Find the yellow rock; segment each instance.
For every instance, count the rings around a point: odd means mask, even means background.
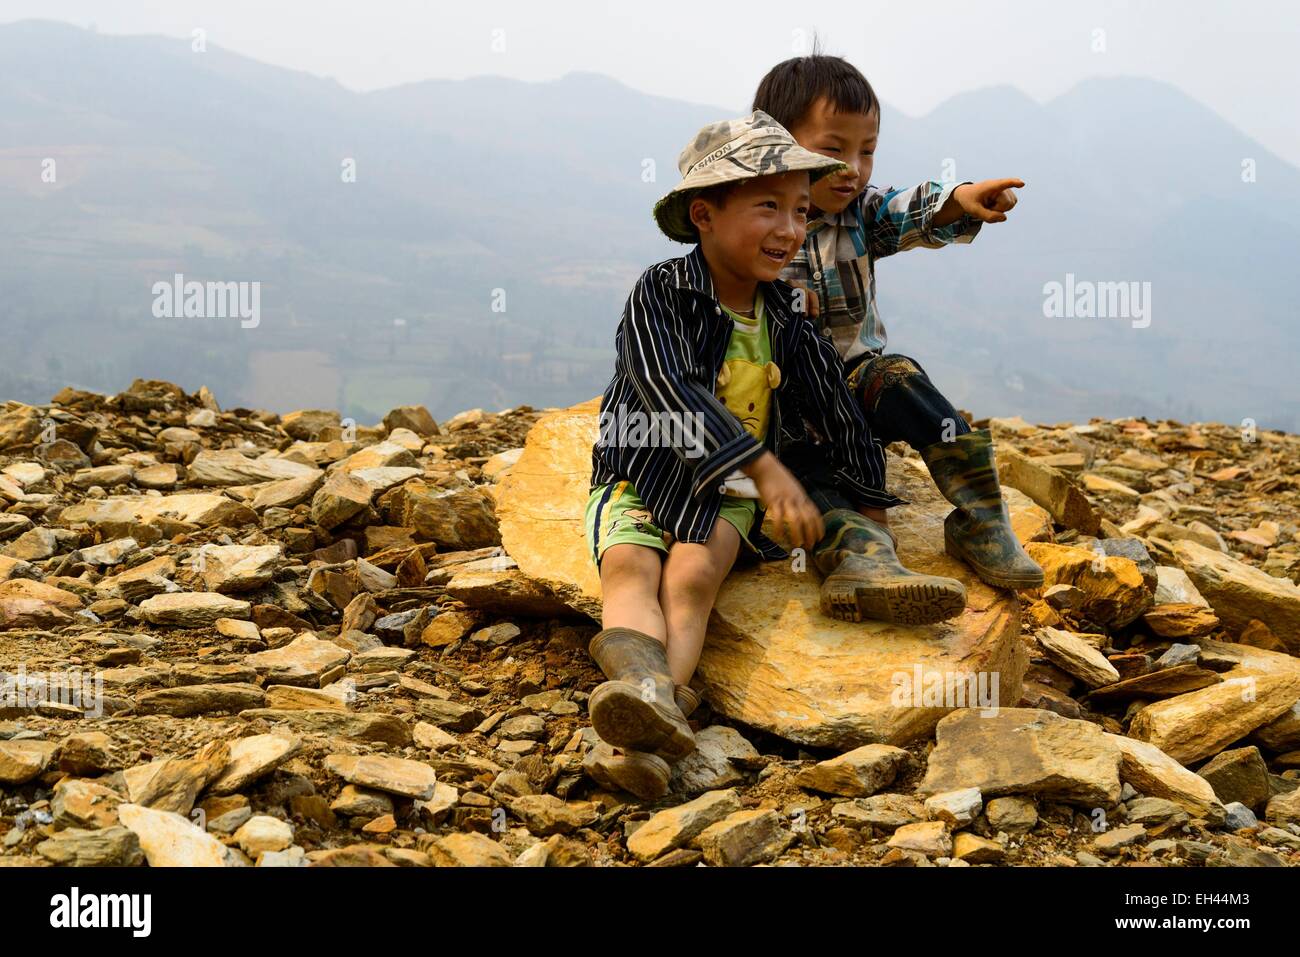
[[[803,744],[848,749],[871,743],[901,744],[925,735],[954,707],[983,703],[981,693],[994,695],[987,705],[1015,705],[1027,660],[1020,640],[1019,606],[1013,594],[991,589],[943,551],[943,520],[952,507],[941,497],[919,460],[890,458],[889,486],[912,504],[895,509],[890,521],[899,537],[901,558],[912,569],[962,579],[968,591],[968,605],[962,616],[931,626],[903,626],[874,621],[846,623],[824,618],[819,609],[820,580],[806,555],[736,570],[722,585],[698,671],[711,706],[725,716]],[[598,399],[542,417],[529,433],[522,456],[500,483],[497,508],[503,544],[523,575],[543,584],[570,607],[599,619],[600,583],[585,544],[582,517],[589,490],[591,447],[597,436]],[[1016,533],[1025,541],[1050,534],[1050,517],[1018,493],[1007,492]]]
[[[64,509],[60,516],[60,522],[66,526],[83,522],[91,525],[140,523],[149,524],[166,520],[195,524],[205,527],[220,525],[236,527],[257,521],[256,514],[249,508],[219,494],[211,493],[184,493],[166,496],[129,496],[86,501]]]
[[[1044,569],[1044,590],[1058,584],[1073,585],[1084,592],[1085,598],[1081,610],[1084,616],[1102,624],[1118,627],[1128,624],[1151,607],[1153,596],[1146,586],[1138,566],[1131,559],[1107,555],[1081,547],[1040,542],[1028,542],[1025,547],[1029,555]]]
[[[1155,745],[1119,735],[1104,733],[1105,738],[1117,746],[1121,753],[1120,776],[1122,781],[1131,785],[1140,793],[1152,797],[1161,797],[1174,801],[1194,815],[1215,822],[1222,822],[1226,816],[1225,810],[1208,781],[1184,767]]]
[[[1174,557],[1183,568],[1226,627],[1235,632],[1245,629],[1253,619],[1267,625],[1292,654],[1300,654],[1300,587],[1290,580],[1275,577],[1219,551],[1191,541],[1180,541],[1174,544]]]
[[[1216,754],[1232,743],[1288,711],[1300,697],[1300,674],[1229,675],[1222,683],[1148,705],[1134,716],[1129,729],[1129,736],[1155,745],[1176,761],[1186,765]]]
[[[0,598],[30,599],[39,601],[65,612],[75,612],[83,607],[83,600],[75,594],[47,584],[27,579],[13,579],[0,584]]]
[[[997,444],[996,461],[1000,482],[1005,486],[1013,486],[1048,511],[1058,523],[1095,536],[1099,527],[1099,518],[1083,492],[1060,471],[1043,461],[1029,458],[1009,444]]]

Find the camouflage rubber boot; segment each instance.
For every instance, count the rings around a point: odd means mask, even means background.
[[[1033,589],[1043,586],[1045,576],[1040,566],[1027,554],[1014,533],[998,479],[990,430],[982,429],[957,436],[953,441],[936,443],[920,451],[939,490],[957,508],[945,519],[945,548],[948,554],[967,563],[983,581],[995,587],[1011,589]]]
[[[695,749],[694,735],[674,699],[675,686],[669,672],[665,645],[654,638],[631,628],[617,627],[604,629],[592,638],[588,651],[609,680],[596,688],[588,702],[590,718],[598,735],[608,744],[626,749],[650,752],[665,758],[681,758]]]
[[[599,741],[583,759],[583,770],[600,785],[610,790],[624,790],[645,801],[657,800],[667,794],[671,775],[671,767],[663,758],[647,752],[616,749],[604,741]],[[699,693],[687,686],[675,685],[675,703],[688,718],[700,701]]]
[[[966,593],[962,583],[954,579],[913,572],[902,565],[895,552],[896,539],[888,528],[851,509],[833,509],[822,515],[826,532],[813,551],[814,564],[824,577],[821,589],[821,608],[824,614],[844,621],[860,621],[865,618],[908,624],[930,624],[958,615],[965,609]]]

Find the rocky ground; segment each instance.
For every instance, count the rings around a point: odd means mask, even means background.
[[[1130,420],[1047,426],[992,420],[1002,478],[1049,516],[1028,547],[1048,572],[1043,592],[1019,594],[1018,685],[996,715],[956,709],[920,737],[814,749],[729,717],[729,697],[692,715],[700,748],[675,768],[673,794],[652,804],[600,789],[582,770],[592,738],[584,705],[601,677],[584,649],[597,628],[573,600],[521,571],[501,547],[497,495],[539,411],[467,412],[438,424],[421,407],[394,409],[379,426],[356,426],[327,411],[222,410],[205,388],[191,395],[169,382],[139,381],[112,398],[68,389],[44,406],[0,405],[0,865],[188,864],[281,866],[610,865],[1297,865],[1300,850],[1300,438],[1252,429]]]

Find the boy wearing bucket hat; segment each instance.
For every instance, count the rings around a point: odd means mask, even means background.
[[[592,455],[592,487],[586,511],[587,542],[602,577],[603,627],[588,648],[608,680],[593,691],[587,707],[602,743],[588,754],[584,766],[596,780],[651,799],[666,793],[670,762],[691,752],[696,744],[686,716],[699,699],[690,684],[717,590],[741,550],[766,560],[786,557],[784,550],[760,531],[765,510],[796,546],[809,547],[823,534],[819,511],[774,454],[786,396],[796,396],[835,447],[827,461],[828,481],[855,504],[883,508],[902,503],[884,490],[884,456],[843,382],[838,354],[797,309],[797,291],[777,278],[803,241],[811,181],[843,165],[799,147],[786,130],[761,111],[745,119],[712,124],[702,130],[678,158],[683,180],[654,206],[660,230],[675,240],[698,244],[689,255],[652,266],[636,281],[616,334],[617,366],[601,402],[600,433]]]
[[[926,182],[910,189],[882,190],[868,185],[879,132],[880,105],[866,78],[842,58],[815,53],[778,63],[761,81],[753,103],[783,123],[802,146],[848,163],[842,171],[819,182],[813,192],[814,208],[802,249],[781,275],[807,290],[810,318],[835,345],[844,362],[842,371],[874,434],[886,443],[903,440],[919,452],[940,492],[956,507],[945,519],[945,550],[967,563],[984,582],[999,588],[1028,589],[1042,586],[1043,572],[1017,540],[1000,490],[989,429],[972,430],[913,358],[885,353],[885,331],[875,305],[875,259],[908,249],[971,242],[983,223],[1005,221],[1023,181],[1012,179],[957,183]],[[875,585],[891,573],[893,536],[883,510],[860,510],[818,477],[825,473],[825,439],[793,413],[785,418],[784,458],[822,510],[827,534],[813,551],[813,563],[823,574],[823,609],[842,617],[854,617]],[[875,557],[868,551],[874,542],[881,546]]]

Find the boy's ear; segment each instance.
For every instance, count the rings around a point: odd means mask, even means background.
[[[707,231],[706,226],[711,228],[711,210],[708,203],[704,199],[697,197],[691,201],[688,213],[691,223],[702,233]]]

